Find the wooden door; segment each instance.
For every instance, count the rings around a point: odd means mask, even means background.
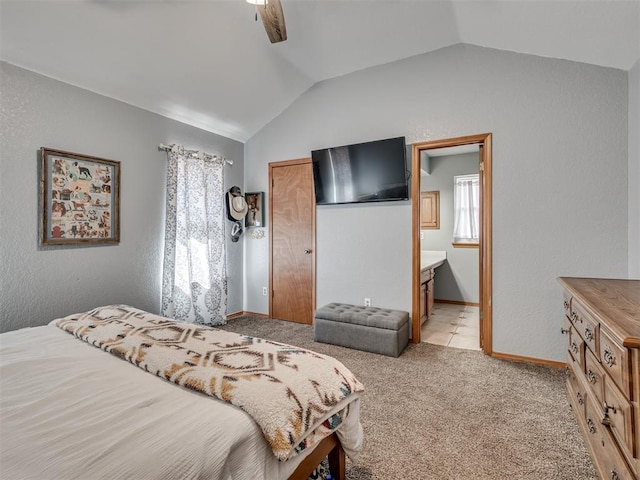
[[[312,324],[315,307],[315,199],[311,158],[269,164],[270,189],[269,193],[270,241],[270,317],[302,323]]]
[[[479,317],[479,345],[481,350],[485,352],[485,344],[484,340],[485,332],[485,325],[483,317],[484,280],[484,273],[485,263],[482,259],[482,252],[485,250],[481,247],[486,235],[487,235],[485,221],[481,219],[481,231],[479,241],[479,250],[480,254],[479,265],[479,296],[480,300]],[[484,220],[483,209],[483,204],[485,200],[484,195],[484,184],[485,180],[484,171],[484,144],[480,143],[479,146],[479,184],[480,188],[479,195],[479,218]]]
[[[488,355],[492,355],[492,202],[492,133],[474,135],[412,144],[412,170],[419,173],[421,153],[426,150],[457,146],[477,144],[479,148],[480,203],[480,217],[481,229],[479,243],[480,297],[480,342],[482,351]],[[420,238],[421,222],[420,175],[413,175],[412,180],[412,229],[413,235],[412,258],[412,343],[420,342],[421,279],[420,274],[421,245]]]

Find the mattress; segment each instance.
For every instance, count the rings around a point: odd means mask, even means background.
[[[150,374],[112,355],[79,340],[54,326],[43,326],[0,334],[0,477],[10,479],[173,479],[287,479],[309,452],[305,451],[287,462],[278,461],[266,442],[260,428],[246,412],[225,402],[184,388]],[[357,452],[362,444],[362,428],[359,421],[359,397],[356,393],[347,417],[336,433],[348,452]]]

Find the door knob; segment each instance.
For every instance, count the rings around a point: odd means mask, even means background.
[[[304,252],[304,254],[311,254],[311,249],[305,249]]]

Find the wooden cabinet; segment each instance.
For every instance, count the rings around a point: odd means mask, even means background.
[[[431,281],[428,282],[427,287],[427,317],[430,317],[433,309],[434,303],[434,288],[435,276],[432,272],[432,276]]]
[[[420,214],[421,222],[421,229],[440,229],[440,218],[439,191],[430,191],[428,192],[421,192]]]
[[[420,285],[420,323],[421,325],[430,317],[434,304],[434,288],[435,274],[434,269],[428,269],[421,272]]]
[[[426,321],[428,317],[427,294],[428,287],[426,282],[420,284],[420,323],[421,325]]]
[[[607,480],[638,479],[640,475],[640,280],[595,279],[560,277],[559,281],[564,289],[564,307],[565,317],[562,330],[567,336],[567,387],[569,399],[595,465],[600,477]]]

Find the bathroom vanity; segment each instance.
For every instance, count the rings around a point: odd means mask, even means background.
[[[429,317],[433,308],[434,300],[435,270],[443,264],[446,260],[446,251],[440,251],[422,250],[421,253],[420,291],[420,324],[422,325]]]

